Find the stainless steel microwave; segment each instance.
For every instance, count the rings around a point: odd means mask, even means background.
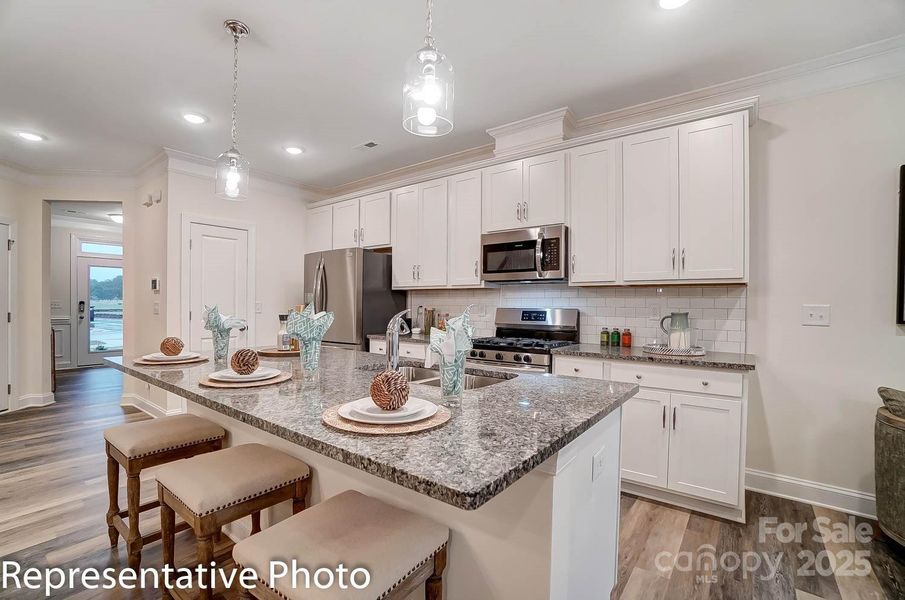
[[[482,279],[486,281],[536,281],[565,280],[568,275],[566,258],[568,254],[567,229],[565,225],[546,226],[491,233],[482,235]]]

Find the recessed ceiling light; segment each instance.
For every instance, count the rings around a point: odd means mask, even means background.
[[[43,141],[46,139],[44,136],[36,133],[24,131],[20,131],[16,133],[19,137],[25,140],[34,142]]]
[[[123,222],[123,215],[121,214],[108,214],[107,216],[114,222],[120,224],[124,223]]]
[[[291,155],[298,155],[303,153],[304,149],[300,147],[294,146],[288,146],[284,148],[284,150]]]
[[[676,9],[686,4],[690,0],[659,0],[659,5],[661,8],[669,10]]]
[[[188,122],[195,125],[202,124],[206,123],[209,119],[205,116],[197,113],[184,113],[183,118]]]

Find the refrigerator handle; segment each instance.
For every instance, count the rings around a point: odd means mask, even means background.
[[[324,311],[326,307],[325,265],[326,264],[322,256],[318,262],[315,275],[314,291],[313,295],[314,309],[315,313]]]

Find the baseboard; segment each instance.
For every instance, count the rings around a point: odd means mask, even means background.
[[[872,494],[788,476],[751,469],[746,469],[746,489],[770,495],[790,499],[870,518],[876,518],[876,497]]]
[[[25,394],[12,401],[10,407],[10,412],[27,408],[44,407],[55,403],[55,398],[53,393],[45,393],[41,394]]]
[[[121,406],[130,406],[138,409],[154,418],[158,418],[175,414],[181,414],[182,410],[166,411],[147,399],[137,394],[127,393],[122,395],[120,403]]]

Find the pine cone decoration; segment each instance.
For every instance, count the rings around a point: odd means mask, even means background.
[[[230,365],[233,371],[240,375],[248,375],[256,371],[259,366],[259,358],[258,353],[254,350],[246,348],[238,350],[232,357]]]
[[[184,348],[184,343],[179,337],[167,337],[160,343],[160,351],[167,356],[176,356],[180,354]]]
[[[384,410],[394,410],[400,408],[405,405],[408,400],[409,394],[409,382],[401,373],[393,370],[388,370],[378,374],[371,383],[370,390],[371,398],[377,406]]]

